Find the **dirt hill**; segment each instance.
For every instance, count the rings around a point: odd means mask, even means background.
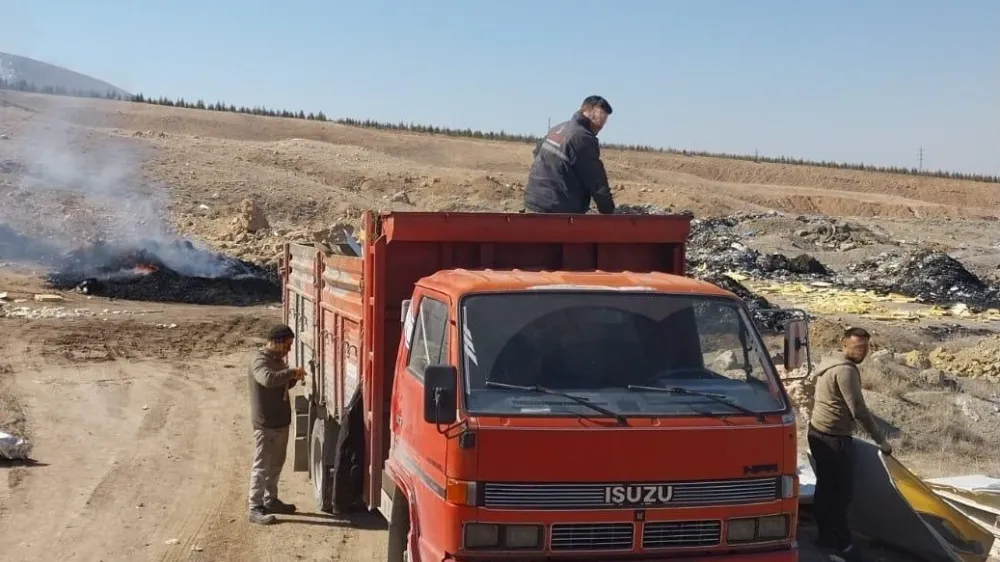
[[[22,80],[37,87],[41,90],[48,89],[70,92],[96,92],[102,95],[111,92],[125,96],[128,92],[101,80],[61,67],[29,58],[7,53],[0,52],[0,77],[10,83],[15,83]]]

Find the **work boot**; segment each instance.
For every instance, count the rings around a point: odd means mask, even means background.
[[[277,499],[264,503],[263,512],[269,514],[292,514],[296,512],[296,505],[285,503]]]
[[[255,507],[250,509],[248,517],[249,522],[262,525],[269,525],[275,523],[276,519],[273,515],[265,513],[263,508],[259,507]]]
[[[830,559],[836,562],[863,562],[864,560],[860,548],[853,544],[846,548],[830,555]]]

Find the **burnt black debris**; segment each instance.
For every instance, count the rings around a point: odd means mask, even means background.
[[[962,337],[980,337],[992,335],[996,333],[994,330],[987,328],[967,326],[953,323],[923,326],[919,330],[931,339],[939,341]]]
[[[758,267],[765,272],[771,273],[776,272],[786,272],[795,274],[808,275],[827,276],[831,273],[824,265],[815,258],[807,254],[801,254],[791,258],[782,254],[765,254],[759,256],[757,263]]]
[[[276,269],[265,268],[231,257],[199,249],[186,241],[174,241],[167,243],[145,241],[133,247],[104,243],[99,243],[67,253],[47,279],[48,285],[56,289],[68,290],[73,289],[91,295],[130,300],[216,305],[246,306],[281,301],[281,285]]]
[[[693,217],[694,213],[689,210],[675,210],[671,208],[666,208],[653,205],[643,204],[645,205],[619,204],[615,209],[614,214],[627,215],[658,215],[675,214]]]
[[[989,285],[970,272],[959,262],[947,254],[929,250],[920,250],[906,254],[885,253],[876,258],[849,265],[838,280],[838,284],[884,292],[892,292],[912,297],[921,302],[945,305],[962,303],[974,311],[1000,307],[1000,289]]]
[[[779,280],[814,280],[828,277],[832,273],[816,258],[804,253],[791,257],[780,254],[764,254],[748,246],[744,241],[754,234],[746,228],[745,223],[758,219],[774,217],[777,213],[746,213],[728,216],[693,220],[687,248],[687,266],[692,271],[707,274],[720,274],[730,271],[740,272],[755,278]]]
[[[693,270],[701,270],[713,273],[721,273],[729,270],[742,271],[753,271],[758,269],[756,264],[760,253],[743,244],[743,235],[738,231],[738,227],[747,221],[758,217],[754,215],[734,215],[723,217],[716,217],[692,220],[687,251],[688,267]]]

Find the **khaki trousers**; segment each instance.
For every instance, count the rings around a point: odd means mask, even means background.
[[[289,435],[289,426],[281,428],[255,429],[253,433],[255,445],[254,456],[251,473],[249,496],[249,505],[251,509],[260,508],[266,504],[278,499],[278,483],[281,472],[286,459],[287,446]]]

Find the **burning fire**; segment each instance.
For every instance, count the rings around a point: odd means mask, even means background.
[[[161,242],[142,241],[132,246],[99,242],[67,254],[47,277],[47,285],[55,289],[76,290],[84,294],[133,300],[206,304],[246,305],[281,301],[281,283],[274,271],[235,258],[196,248],[188,241]]]
[[[131,270],[133,274],[138,275],[147,275],[155,272],[159,270],[156,266],[149,264],[139,264],[134,266]]]

